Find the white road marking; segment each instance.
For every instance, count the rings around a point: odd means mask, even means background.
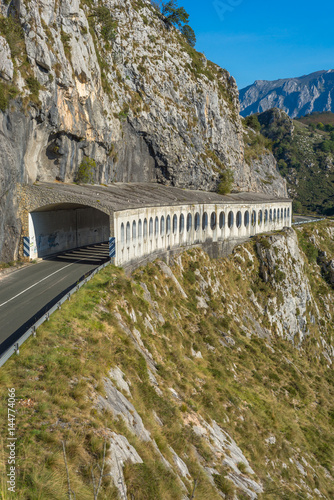
[[[61,271],[66,268],[69,267],[82,260],[85,260],[85,257],[84,259],[80,259],[74,262],[67,265],[56,271],[45,277],[39,281],[22,291],[13,297],[9,299],[5,302],[1,304],[0,303],[0,307],[1,307],[5,305],[27,291],[39,284],[45,280]]]

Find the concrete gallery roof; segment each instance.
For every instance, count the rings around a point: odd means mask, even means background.
[[[291,201],[287,198],[277,198],[260,193],[246,192],[224,195],[220,195],[216,193],[196,190],[191,190],[167,186],[155,183],[115,183],[109,186],[95,185],[81,185],[61,183],[60,182],[50,183],[39,182],[34,185],[33,190],[37,190],[48,191],[50,196],[50,191],[54,191],[55,195],[60,194],[69,198],[75,197],[77,201],[80,197],[80,203],[89,205],[93,202],[99,202],[103,206],[115,211],[119,211],[136,208],[147,207],[172,206],[197,203],[204,204],[220,203],[225,204],[255,203],[282,202]]]

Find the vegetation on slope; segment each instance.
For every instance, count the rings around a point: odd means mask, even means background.
[[[265,492],[257,496],[266,500],[316,497],[332,498],[334,493],[333,473],[334,443],[333,371],[324,352],[324,341],[331,346],[334,330],[332,304],[334,292],[323,276],[316,258],[320,251],[326,251],[327,258],[334,258],[334,227],[328,221],[299,229],[298,237],[305,256],[304,273],[299,279],[309,282],[313,299],[307,304],[308,334],[291,342],[278,334],[278,326],[272,318],[287,298],[284,286],[296,263],[274,243],[273,237],[264,236],[240,247],[228,259],[212,260],[199,249],[189,251],[178,257],[171,268],[177,281],[168,276],[158,262],[139,268],[130,279],[119,269],[110,266],[97,275],[39,329],[36,337],[27,341],[18,356],[9,360],[1,371],[1,437],[7,436],[6,407],[7,387],[15,387],[17,396],[17,497],[34,500],[67,498],[67,482],[61,442],[66,441],[67,459],[71,488],[79,499],[93,499],[91,469],[102,462],[103,444],[113,432],[125,436],[143,460],[143,464],[125,463],[124,475],[129,500],[180,500],[184,494],[171,449],[185,462],[190,474],[182,479],[189,496],[195,487],[194,500],[220,500],[222,491],[226,498],[248,498],[247,494],[232,482],[228,454],[224,457],[214,452],[213,443],[198,433],[198,425],[204,421],[213,426],[215,422],[235,440],[254,471],[253,475],[242,460],[238,465],[238,478],[260,482]],[[132,397],[122,391],[133,405],[156,444],[139,439],[121,419],[97,406],[98,395],[105,397],[105,380],[111,367],[118,366],[129,384]],[[259,251],[270,253],[278,259],[268,280],[264,279],[259,258]],[[117,490],[107,474],[103,479],[99,499],[117,498]],[[6,491],[4,462],[7,452],[3,440],[2,461],[2,497],[12,498]],[[160,452],[170,464],[170,469],[162,462]],[[214,469],[213,482],[207,473]]]
[[[278,167],[281,174],[287,180],[289,193],[295,200],[294,207],[295,212],[322,214],[327,215],[334,215],[334,122],[332,113],[316,113],[297,120],[292,120],[282,111],[274,109],[263,113],[249,116],[245,120],[246,124],[262,134],[266,140],[272,141],[272,151],[278,163]]]

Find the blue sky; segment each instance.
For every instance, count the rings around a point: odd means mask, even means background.
[[[178,0],[178,6],[184,6],[190,16],[189,24],[195,31],[197,38],[196,49],[205,53],[207,58],[225,68],[236,78],[239,89],[251,84],[256,80],[273,80],[281,78],[300,76],[319,70],[334,68],[334,38],[333,33],[334,11],[334,1],[324,0],[316,3],[305,0],[281,0],[277,2],[261,0],[211,0],[207,2],[200,0]]]

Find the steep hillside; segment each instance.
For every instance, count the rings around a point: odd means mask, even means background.
[[[98,499],[173,500],[191,498],[199,500],[232,499],[331,499],[334,494],[333,369],[334,223],[321,222],[295,232],[290,229],[254,240],[237,248],[229,258],[213,261],[200,248],[180,254],[169,266],[160,261],[139,269],[128,279],[120,269],[108,267],[83,288],[22,347],[20,355],[8,361],[1,371],[1,437],[7,438],[7,386],[16,388],[17,484],[16,499],[66,499],[69,489],[81,500],[93,498],[93,473],[96,489],[103,462],[103,449],[106,442],[106,459]],[[2,461],[2,498],[13,498],[7,493]],[[8,453],[4,443],[1,457],[5,461]],[[64,444],[69,482],[68,486],[63,449]]]
[[[0,261],[16,258],[21,230],[17,217],[18,206],[17,185],[40,180],[67,182],[79,180],[80,167],[91,169],[95,182],[107,184],[116,181],[156,181],[170,185],[215,191],[222,181],[233,172],[235,190],[260,191],[281,195],[286,193],[285,183],[277,172],[274,157],[266,150],[252,163],[244,161],[243,129],[239,115],[238,91],[233,77],[192,48],[177,29],[167,27],[162,16],[147,0],[73,0],[13,1],[1,0],[0,21]],[[273,180],[264,185],[260,178],[267,174]]]
[[[261,132],[264,137],[272,142],[272,150],[277,162],[281,174],[287,181],[289,195],[295,200],[294,211],[306,213],[306,212],[327,215],[334,215],[334,126],[329,123],[323,124],[320,117],[324,116],[324,122],[330,122],[330,115],[317,114],[315,123],[312,116],[299,120],[291,120],[286,113],[275,108],[274,109],[255,115],[246,118],[246,124]]]
[[[309,113],[315,112],[334,111],[334,105],[332,99],[332,94],[334,86],[334,70],[321,71],[295,78],[288,78],[271,81],[259,80],[240,91],[240,103],[242,116],[247,116],[251,114],[268,110],[272,108],[276,107],[284,111],[292,118],[303,116]]]
[[[297,120],[307,125],[316,126],[320,123],[321,123],[326,126],[327,125],[332,125],[334,128],[334,113],[330,112],[314,112],[310,114],[305,115]]]

